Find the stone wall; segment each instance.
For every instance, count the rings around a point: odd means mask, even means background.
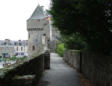
[[[106,56],[102,55],[89,52],[81,52],[79,55],[79,52],[75,51],[68,51],[64,52],[64,60],[68,63],[69,63],[74,67],[81,71],[87,79],[89,79],[91,83],[92,83],[96,86],[112,86],[112,73],[111,75],[112,71],[112,58],[111,58],[112,56]]]
[[[45,52],[44,54],[42,54],[30,60],[18,65],[18,66],[11,69],[11,71],[9,68],[9,71],[4,71],[4,76],[2,77],[0,77],[0,81],[3,85],[4,86],[36,86],[36,85],[40,79],[45,69],[47,69],[45,65],[46,64],[50,64],[50,63],[51,62],[47,60],[50,58],[50,56],[48,53],[47,56]],[[47,57],[48,59],[44,59]],[[48,63],[45,62],[50,62]]]
[[[80,70],[80,51],[76,50],[71,50],[69,51],[64,51],[64,55],[63,59],[70,65],[78,70]]]

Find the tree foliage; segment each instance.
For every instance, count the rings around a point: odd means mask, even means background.
[[[90,50],[94,51],[95,52],[105,53],[107,54],[111,52],[112,50],[112,32],[109,30],[112,30],[112,1],[110,0],[52,0],[52,6],[50,12],[53,18],[53,24],[57,27],[58,27],[62,34],[70,36],[68,35],[74,34],[78,32],[84,38],[88,45]]]
[[[67,36],[69,35],[62,35],[62,37],[61,41],[65,44],[65,48],[68,49],[73,49],[80,50],[88,48],[87,47],[87,45],[83,37],[81,37],[79,33],[76,33],[72,35]]]

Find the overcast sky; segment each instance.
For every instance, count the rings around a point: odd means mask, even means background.
[[[1,0],[0,3],[0,40],[8,39],[15,40],[27,40],[28,37],[27,36],[28,34],[27,33],[26,20],[30,17],[32,13],[35,9],[37,7],[38,3],[43,6],[44,6],[45,9],[48,9],[49,7],[50,0]]]

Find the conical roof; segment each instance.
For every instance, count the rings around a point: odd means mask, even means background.
[[[45,13],[42,6],[38,5],[37,7],[30,18],[31,19],[42,19],[46,17],[45,14]]]

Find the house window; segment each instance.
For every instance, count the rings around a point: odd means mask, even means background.
[[[24,53],[21,53],[21,55],[24,55]]]
[[[21,47],[21,52],[23,49],[23,47]]]
[[[18,48],[17,46],[17,50],[18,52]]]
[[[4,45],[6,45],[6,42],[4,42]]]
[[[35,46],[32,46],[32,50],[34,51],[35,50]]]
[[[16,41],[14,44],[15,45],[17,45]]]
[[[23,43],[19,43],[20,47],[22,44]]]
[[[19,53],[16,53],[16,57],[18,54]]]

